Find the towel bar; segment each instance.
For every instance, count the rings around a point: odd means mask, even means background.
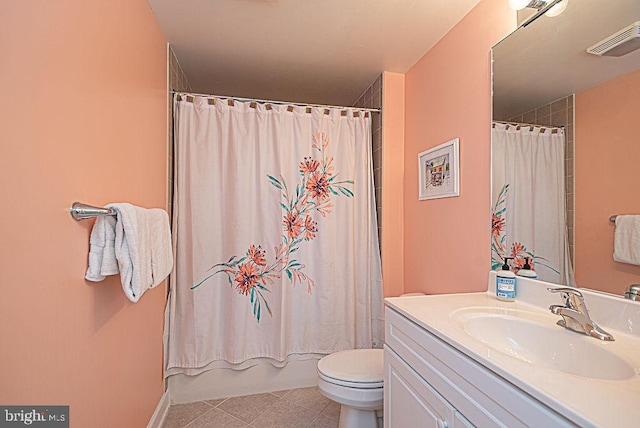
[[[96,217],[101,216],[112,216],[116,215],[115,210],[109,208],[105,208],[97,207],[85,204],[78,202],[74,202],[70,209],[70,213],[72,218],[77,221]]]
[[[610,222],[614,222],[615,223],[617,215],[613,215],[611,216],[610,216],[609,220]]]

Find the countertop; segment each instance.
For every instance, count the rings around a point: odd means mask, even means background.
[[[547,286],[558,286],[540,281],[525,280],[518,290],[518,299],[514,302],[505,302],[497,300],[492,292],[386,298],[385,304],[504,379],[580,426],[609,427],[640,427],[640,342],[639,331],[640,303],[583,291],[592,319],[615,337],[615,341],[606,342],[558,327],[573,340],[587,340],[614,353],[629,363],[635,370],[635,374],[623,380],[610,380],[579,376],[536,365],[493,349],[467,333],[451,315],[457,311],[467,308],[501,308],[535,312],[537,316],[553,325],[560,318],[548,311],[548,304],[561,304],[560,297],[545,290]],[[489,285],[496,275],[490,273]],[[605,321],[597,318],[595,314],[601,314]],[[595,372],[599,367],[592,367]]]

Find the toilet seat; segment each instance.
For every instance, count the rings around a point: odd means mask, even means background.
[[[319,377],[326,381],[334,384],[351,388],[362,389],[372,389],[383,388],[384,379],[383,349],[357,349],[337,352],[327,356],[321,359],[318,364],[318,371]]]

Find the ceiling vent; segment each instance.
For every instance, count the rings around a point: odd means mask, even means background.
[[[640,48],[640,21],[636,22],[601,41],[586,50],[587,52],[599,56],[607,56],[620,57]]]

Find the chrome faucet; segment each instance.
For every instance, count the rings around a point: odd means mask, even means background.
[[[563,327],[601,340],[610,341],[614,340],[613,336],[600,328],[590,317],[584,301],[584,298],[581,292],[572,288],[564,287],[559,288],[547,288],[547,290],[553,293],[560,293],[565,305],[552,305],[548,308],[554,314],[562,316],[563,319],[558,321],[557,324]]]

